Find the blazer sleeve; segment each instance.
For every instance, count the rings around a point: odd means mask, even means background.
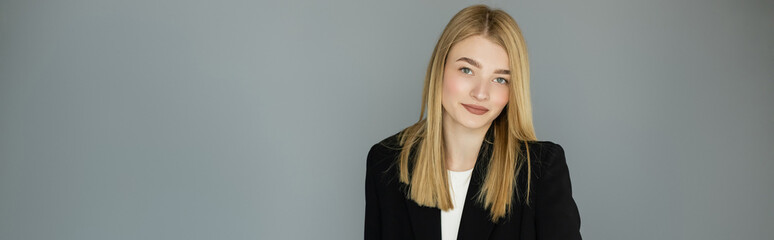
[[[580,230],[580,218],[577,206],[572,196],[571,183],[568,169],[563,148],[559,145],[554,143],[548,142],[547,146],[543,146],[541,157],[543,157],[542,161],[542,171],[536,182],[535,197],[535,220],[538,239],[581,239]]]
[[[367,157],[365,184],[365,208],[364,239],[381,239],[381,220],[379,202],[376,186],[376,173],[374,169],[374,163],[375,165],[379,144],[375,144],[370,150]]]

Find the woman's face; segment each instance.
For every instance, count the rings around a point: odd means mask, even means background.
[[[488,128],[492,122],[501,112],[508,102],[510,78],[509,69],[509,60],[505,49],[483,37],[477,35],[464,39],[452,46],[446,60],[443,79],[442,105],[444,110],[443,117],[444,124],[452,124],[471,129]]]

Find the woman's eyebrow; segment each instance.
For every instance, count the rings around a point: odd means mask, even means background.
[[[481,65],[476,61],[472,59],[466,57],[462,57],[457,60],[458,61],[464,61],[476,67],[477,68],[481,68]],[[500,74],[510,74],[510,72],[509,70],[499,69],[495,71],[495,73]]]

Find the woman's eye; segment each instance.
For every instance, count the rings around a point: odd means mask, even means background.
[[[503,78],[496,78],[495,81],[502,84],[505,84],[509,81]]]
[[[470,70],[470,69],[466,67],[463,67],[460,69],[463,73],[468,74],[472,74],[472,70]]]

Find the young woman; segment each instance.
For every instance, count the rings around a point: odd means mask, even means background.
[[[579,212],[572,196],[569,174],[562,146],[548,141],[537,141],[533,128],[529,87],[529,67],[525,42],[517,24],[507,13],[480,4],[463,9],[452,18],[441,35],[432,55],[425,79],[422,108],[418,122],[374,145],[367,155],[365,231],[365,239],[581,239]],[[427,118],[422,117],[427,108]]]

